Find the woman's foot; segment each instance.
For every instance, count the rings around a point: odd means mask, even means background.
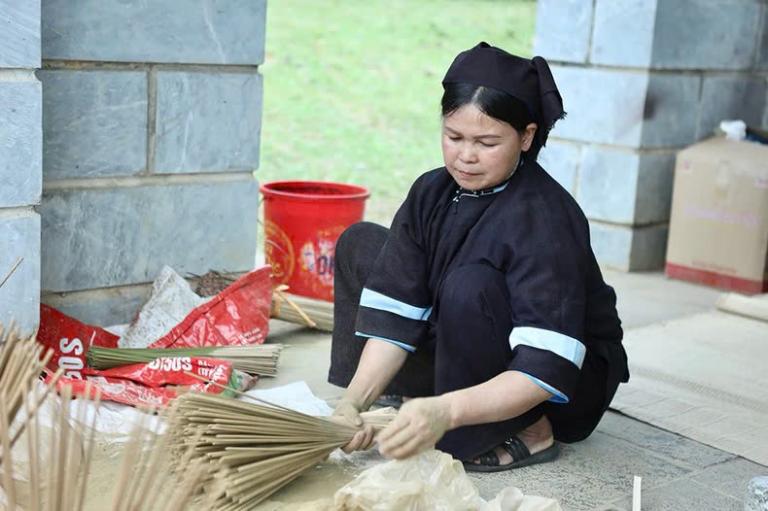
[[[553,460],[557,458],[559,451],[554,441],[551,425],[546,416],[542,416],[537,422],[519,432],[495,448],[464,464],[466,471],[491,472],[505,470]]]
[[[375,400],[373,404],[380,407],[391,407],[397,409],[401,407],[403,403],[411,399],[412,398],[404,396],[393,394],[383,394],[376,400]]]

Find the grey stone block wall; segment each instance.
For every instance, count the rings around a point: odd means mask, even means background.
[[[589,54],[593,12],[594,0],[538,0],[534,45],[541,53],[547,55],[552,59],[571,62],[585,62]]]
[[[40,199],[41,181],[41,148],[42,144],[41,123],[41,88],[31,71],[27,72],[7,72],[0,74],[0,184],[0,207],[17,207],[38,204]]]
[[[182,274],[202,274],[213,268],[236,271],[250,268],[254,262],[258,195],[256,182],[247,175],[238,178],[219,182],[212,180],[179,183],[148,180],[135,186],[115,187],[64,188],[45,191],[41,208],[43,238],[45,247],[42,258],[43,288],[47,291],[63,292],[125,285],[152,281],[166,263]],[[64,257],[59,249],[68,249]]]
[[[768,122],[768,1],[754,0],[539,0],[533,53],[547,57],[560,88],[569,117],[559,122],[540,158],[545,167],[576,197],[591,222],[593,247],[601,263],[629,271],[661,268],[664,264],[675,156],[677,150],[712,135],[720,120],[739,118],[758,128]]]
[[[653,68],[709,70],[748,70],[752,68],[761,42],[759,34],[765,7],[763,0],[656,0],[657,8],[652,59]]]
[[[23,333],[30,333],[35,330],[39,319],[40,287],[40,216],[29,208],[10,210],[0,207],[0,244],[4,247],[0,254],[0,282],[4,279],[15,266],[16,268],[0,290],[0,321],[7,327],[13,321]],[[18,260],[22,261],[16,266]]]
[[[538,161],[548,172],[553,177],[570,193],[575,196],[576,194],[577,180],[581,158],[581,145],[572,143],[550,140],[545,150],[540,153]]]
[[[40,292],[40,218],[33,208],[40,202],[42,181],[42,99],[41,86],[34,73],[40,66],[40,3],[34,0],[21,2],[13,0],[0,0],[0,248],[0,283],[4,282],[0,288],[0,323],[8,326],[12,321],[25,333],[31,333],[38,325]]]
[[[45,69],[39,73],[45,91],[43,105],[45,114],[44,131],[44,172],[46,181],[61,179],[83,177],[125,176],[138,174],[146,168],[148,97],[147,72],[142,70],[103,70],[99,69],[79,70],[64,69]]]
[[[154,168],[156,173],[171,173],[249,171],[258,166],[259,152],[262,88],[261,76],[253,73],[215,73],[168,71],[158,71],[157,76],[157,113],[155,125],[156,145]],[[211,146],[216,147],[215,151],[209,150]]]
[[[0,68],[16,68],[31,69],[38,68],[40,64],[41,47],[40,38],[40,2],[32,0],[25,1],[11,0],[0,0]]]
[[[42,11],[43,148],[42,241],[41,281],[44,301],[83,320],[103,325],[131,320],[149,284],[165,264],[183,274],[202,274],[211,269],[238,272],[251,270],[255,258],[258,199],[258,187],[252,172],[258,167],[262,106],[262,78],[258,70],[264,56],[265,0],[159,0],[151,2],[126,2],[119,0],[43,0]]]
[[[121,0],[43,0],[42,39],[43,58],[72,61],[176,63],[187,64],[231,64],[248,66],[263,63],[266,13],[266,0],[155,0],[148,2],[137,2]]]
[[[717,75],[704,77],[701,92],[701,103],[708,106],[700,112],[697,127],[697,138],[702,138],[713,132],[723,118],[734,118],[743,119],[749,126],[761,126],[763,114],[766,110],[766,96],[768,92],[768,82],[765,76],[736,74],[738,75]]]
[[[579,176],[578,199],[583,210],[589,218],[617,224],[645,225],[663,222],[669,218],[669,207],[674,165],[674,154],[642,154],[632,150],[601,146],[588,146],[583,149]]]
[[[607,0],[596,0],[595,5],[595,15],[591,22],[594,26],[592,43],[589,53],[590,57],[589,61],[595,64],[645,68],[651,65],[657,5],[654,0],[621,0],[617,1]]]

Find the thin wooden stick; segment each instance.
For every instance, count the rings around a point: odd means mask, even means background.
[[[317,323],[310,318],[295,302],[287,297],[285,293],[275,288],[275,294],[281,299],[287,303],[303,320],[308,326],[313,328],[317,327]]]
[[[58,469],[54,480],[55,485],[54,500],[57,511],[61,511],[63,502],[65,475],[65,468],[67,467],[68,455],[69,437],[71,430],[69,423],[69,405],[71,401],[72,393],[72,388],[66,385],[62,390],[62,408],[59,417],[59,429],[57,437],[58,449],[56,468]]]
[[[84,449],[84,457],[83,478],[82,482],[79,486],[75,498],[75,510],[79,511],[83,509],[89,476],[94,444],[95,443],[96,423],[98,412],[101,402],[101,391],[97,388],[93,402],[94,411],[89,428],[90,434]],[[92,390],[91,382],[87,382],[84,394],[90,398]],[[86,400],[81,400],[84,409]]]
[[[16,507],[16,497],[15,484],[13,474],[13,458],[10,444],[8,436],[4,432],[8,431],[9,427],[8,420],[8,411],[6,407],[4,395],[0,400],[0,445],[3,451],[5,462],[1,468],[2,472],[2,477],[3,485],[8,503],[8,509],[14,510]]]
[[[35,399],[36,387],[31,390],[29,388],[29,384],[27,384],[26,412],[28,419],[27,431],[29,459],[30,487],[30,511],[39,511],[41,504],[40,500],[42,492],[41,493],[38,463],[39,427],[39,421],[36,416],[36,411],[32,413],[32,403],[38,401]]]
[[[0,282],[0,289],[7,281],[15,272],[23,260],[23,257],[18,257],[17,259],[11,268]]]
[[[271,316],[285,321],[298,324],[307,325],[306,320],[296,311],[299,310],[315,324],[313,328],[329,332],[333,330],[334,316],[333,303],[323,300],[315,299],[293,294],[286,293],[287,286],[278,286],[273,293],[273,308],[271,312]],[[289,300],[295,307],[290,306],[281,307],[281,303],[288,303]]]
[[[55,495],[55,476],[57,463],[63,463],[63,460],[57,460],[57,439],[58,437],[55,433],[55,429],[51,427],[48,434],[49,440],[48,479],[45,488],[47,495],[47,499],[45,499],[44,504],[49,511],[55,511],[53,495]],[[52,423],[55,424],[55,419]]]
[[[64,472],[63,479],[63,487],[60,508],[68,511],[73,509],[72,500],[81,467],[80,450],[82,447],[81,442],[81,437],[78,430],[78,426],[83,423],[82,419],[84,412],[82,404],[82,400],[74,402],[78,405],[76,412],[77,420],[74,426],[70,422],[72,404],[73,400],[71,396],[72,392],[71,387],[65,394],[70,394],[65,406],[66,420],[66,433],[64,440],[65,459],[67,460],[67,468]]]

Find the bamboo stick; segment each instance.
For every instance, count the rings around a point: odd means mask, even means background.
[[[271,316],[285,321],[311,327],[320,330],[330,332],[333,330],[333,303],[292,294],[286,293],[287,286],[280,286],[274,289],[273,298],[273,307],[271,312]]]
[[[0,289],[14,273],[17,269],[23,260],[23,257],[18,257],[14,264],[13,264],[11,268],[6,274],[0,281]]]

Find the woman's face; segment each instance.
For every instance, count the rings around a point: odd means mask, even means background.
[[[536,130],[536,124],[529,124],[522,135],[511,125],[488,116],[471,103],[460,108],[443,118],[442,149],[446,168],[457,183],[462,187],[469,190],[477,190],[489,188],[499,184],[509,177],[517,162],[521,152],[529,149]]]

